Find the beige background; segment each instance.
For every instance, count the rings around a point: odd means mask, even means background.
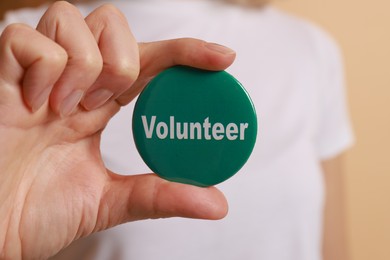
[[[345,55],[345,59],[350,109],[356,136],[357,142],[354,148],[348,152],[346,159],[347,182],[346,182],[348,209],[348,231],[353,260],[390,260],[390,254],[390,0],[275,0],[276,4],[282,8],[298,14],[320,25],[332,34],[339,43]],[[10,1],[0,0],[0,16],[3,8],[13,8],[20,4],[30,4],[35,1]]]
[[[390,260],[390,254],[390,0],[276,0],[278,6],[307,18],[319,24],[334,36],[343,50],[345,60],[350,108],[357,141],[355,147],[348,152],[346,160],[347,181],[348,217],[349,240],[351,248],[353,260]]]

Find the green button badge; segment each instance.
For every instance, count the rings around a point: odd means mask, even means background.
[[[182,66],[178,66],[166,70],[155,77],[146,87],[140,95],[136,103],[133,115],[133,133],[136,146],[142,158],[152,171],[167,180],[201,186],[211,186],[224,181],[238,172],[248,159],[253,149],[257,133],[257,119],[253,104],[248,94],[237,80],[225,71],[218,72],[201,70]]]

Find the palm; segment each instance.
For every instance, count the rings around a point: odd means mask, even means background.
[[[108,223],[101,223],[100,220],[105,210],[99,211],[100,205],[104,205],[104,196],[106,182],[109,177],[100,156],[99,142],[101,130],[119,106],[113,101],[100,109],[90,112],[80,110],[72,116],[64,119],[50,113],[48,108],[40,110],[37,114],[30,113],[24,106],[20,106],[19,96],[15,96],[14,100],[8,99],[10,106],[2,106],[22,116],[15,118],[2,117],[0,141],[3,147],[7,147],[7,158],[17,158],[20,163],[12,164],[2,159],[2,163],[11,165],[11,170],[17,178],[18,185],[14,186],[10,192],[13,196],[8,197],[8,202],[15,202],[14,206],[9,213],[9,221],[19,224],[15,230],[8,230],[9,234],[19,234],[22,242],[21,246],[29,251],[42,252],[42,248],[36,247],[37,243],[47,249],[49,240],[51,251],[55,252],[76,238],[89,234],[96,229],[107,228]],[[4,109],[1,114],[8,113]]]

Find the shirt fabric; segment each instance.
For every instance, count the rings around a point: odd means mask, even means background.
[[[258,138],[253,153],[245,166],[232,178],[218,186],[225,194],[229,202],[229,215],[221,221],[211,221],[175,218],[134,222],[126,224],[93,236],[94,241],[98,240],[99,246],[93,259],[183,260],[321,260],[321,255],[324,190],[320,161],[332,158],[347,148],[353,141],[346,105],[342,62],[337,45],[323,30],[308,22],[270,6],[260,9],[243,8],[217,1],[187,0],[135,0],[131,1],[112,1],[126,16],[137,40],[143,42],[182,37],[194,37],[228,46],[237,52],[236,61],[227,70],[241,82],[252,98],[258,115]],[[132,103],[121,110],[110,122],[103,135],[101,148],[107,167],[117,173],[130,174],[150,172],[136,151],[131,132]],[[6,22],[25,22],[34,26],[45,8],[20,10],[6,15]],[[101,3],[96,3],[80,6],[82,13],[87,14]],[[86,252],[93,247],[87,245],[81,252]]]

